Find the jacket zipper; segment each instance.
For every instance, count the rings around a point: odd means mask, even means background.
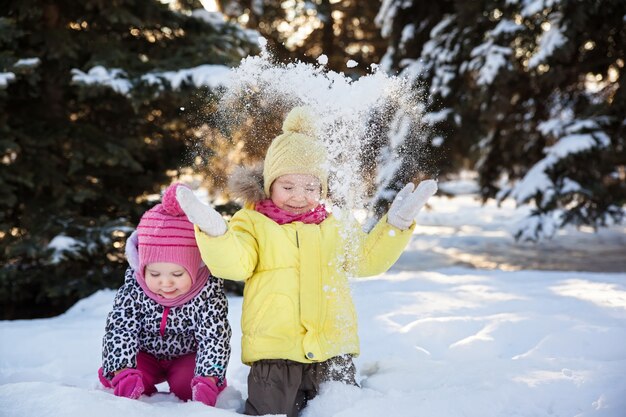
[[[163,312],[161,321],[160,326],[160,332],[162,339],[165,335],[165,330],[167,321],[167,317],[169,313],[170,309],[170,307],[164,307],[164,311]]]
[[[299,241],[298,232],[296,229],[296,244],[299,249]]]

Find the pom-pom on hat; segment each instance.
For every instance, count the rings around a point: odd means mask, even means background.
[[[302,174],[313,175],[320,180],[322,188],[321,197],[325,198],[327,194],[327,188],[328,174],[324,166],[326,162],[327,155],[322,143],[318,141],[312,113],[308,107],[295,107],[287,115],[282,127],[283,133],[275,138],[268,149],[264,162],[263,176],[265,194],[269,197],[271,184],[280,176],[290,174]]]
[[[162,202],[144,213],[137,227],[138,243],[139,268],[136,272],[137,280],[148,296],[165,305],[178,305],[187,301],[197,294],[206,282],[208,275],[208,270],[204,265],[195,238],[194,226],[188,219],[178,202],[176,198],[176,187],[187,187],[179,183],[175,183],[167,188],[162,198]],[[145,267],[150,264],[157,263],[173,263],[183,266],[191,276],[192,286],[189,292],[174,299],[166,300],[151,292],[145,283]]]

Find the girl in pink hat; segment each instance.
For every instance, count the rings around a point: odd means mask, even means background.
[[[194,229],[176,200],[176,189],[183,184],[174,184],[166,190],[161,203],[146,212],[142,217],[136,230],[127,241],[126,254],[129,264],[122,287],[117,292],[112,311],[108,314],[103,342],[103,364],[99,371],[99,379],[105,387],[112,388],[115,395],[135,399],[143,394],[150,395],[156,392],[156,384],[167,381],[171,392],[184,401],[192,399],[214,407],[218,395],[226,386],[225,376],[229,358],[231,330],[227,318],[228,307],[222,280],[214,277],[203,263],[195,240]]]

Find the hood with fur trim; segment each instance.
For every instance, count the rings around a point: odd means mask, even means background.
[[[258,164],[250,167],[246,167],[240,166],[235,168],[228,181],[228,188],[233,198],[241,202],[245,205],[252,205],[269,197],[265,195],[263,177],[263,164]]]
[[[125,246],[125,253],[127,261],[132,269],[136,271],[139,267],[140,263],[139,259],[138,246],[138,233],[136,230],[127,238]]]

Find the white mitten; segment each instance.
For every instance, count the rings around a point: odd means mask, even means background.
[[[178,187],[176,190],[176,198],[178,202],[190,221],[196,225],[205,233],[211,236],[216,237],[225,234],[227,230],[227,226],[223,218],[216,210],[200,201],[195,195],[191,189],[184,187]]]
[[[408,183],[396,196],[389,209],[388,213],[387,222],[392,225],[402,230],[408,229],[411,225],[419,212],[426,203],[429,198],[437,192],[437,183],[433,180],[426,180],[421,182],[415,190],[413,183]]]

